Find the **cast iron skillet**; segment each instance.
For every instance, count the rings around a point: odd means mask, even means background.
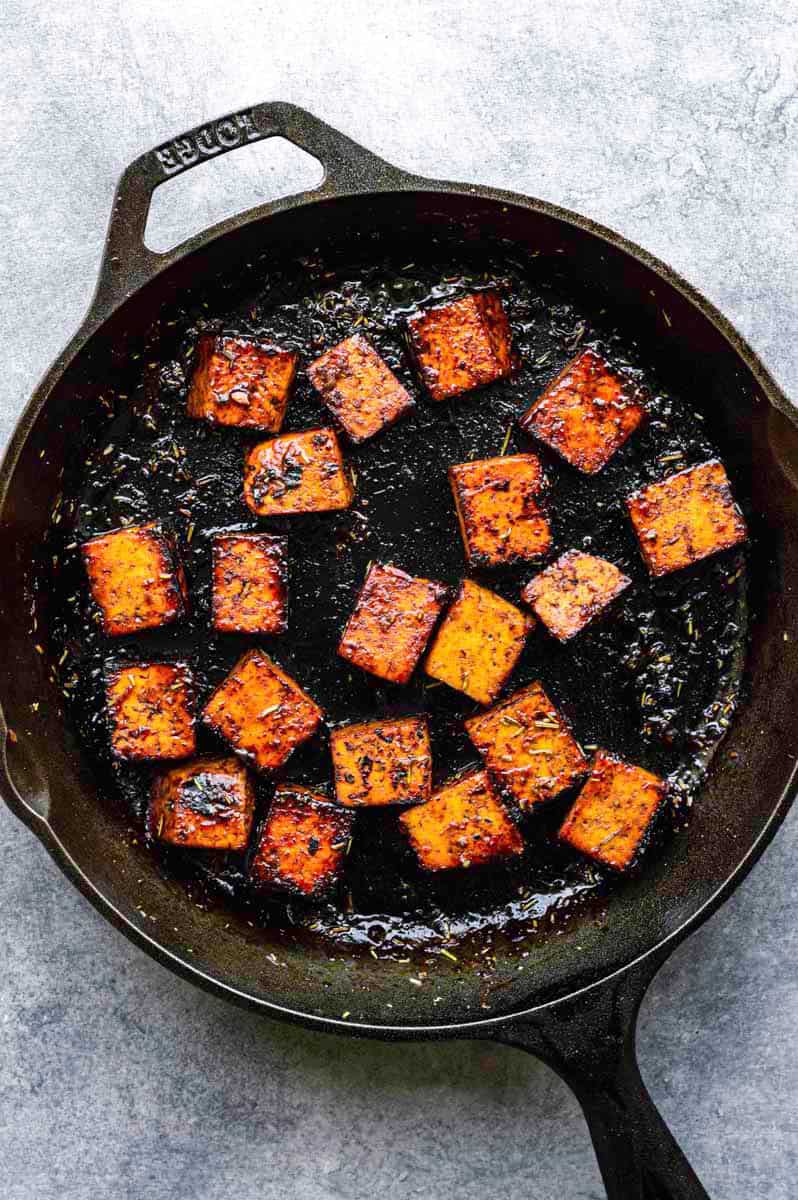
[[[635,1021],[645,989],[671,950],[730,894],[760,855],[788,810],[796,789],[795,714],[798,709],[798,475],[798,433],[789,403],[749,346],[701,295],[646,252],[578,215],[517,194],[420,178],[394,168],[295,106],[265,103],[194,130],[140,157],[125,171],[117,190],[97,292],[83,325],[40,384],[19,422],[0,472],[0,548],[5,574],[0,604],[0,682],[3,796],[70,878],[108,919],[161,963],[218,995],[268,1015],[331,1031],[392,1039],[463,1037],[493,1039],[526,1049],[550,1064],[572,1086],[584,1109],[611,1200],[693,1200],[706,1195],[647,1094],[635,1061]],[[687,835],[674,838],[641,875],[610,895],[604,922],[575,918],[560,937],[529,943],[522,958],[511,945],[498,949],[486,970],[472,970],[441,956],[426,964],[425,987],[407,987],[407,964],[334,952],[320,939],[252,929],[227,911],[194,905],[184,887],[152,869],[152,861],[113,805],[101,803],[100,786],[63,719],[44,628],[31,629],[31,587],[64,465],[96,408],[105,378],[160,310],[198,282],[231,275],[256,252],[308,247],[346,238],[348,229],[388,231],[397,226],[507,240],[545,255],[563,254],[583,278],[600,282],[619,322],[683,393],[700,395],[712,436],[747,503],[751,532],[752,624],[744,702],[698,801]],[[152,191],[170,176],[246,142],[280,135],[321,161],[326,175],[317,189],[246,212],[159,256],[144,248],[143,237]]]

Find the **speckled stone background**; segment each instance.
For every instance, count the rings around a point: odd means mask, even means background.
[[[304,105],[387,158],[421,173],[490,183],[529,192],[592,215],[674,264],[736,322],[789,392],[798,398],[798,8],[781,0],[534,0],[444,0],[194,3],[4,0],[0,6],[0,214],[2,218],[0,433],[7,435],[36,380],[77,325],[90,298],[116,176],[132,157],[186,127],[260,99],[285,99]],[[604,1196],[578,1106],[556,1077],[522,1052],[469,1044],[389,1046],[326,1037],[246,1016],[174,978],[115,933],[64,880],[31,835],[3,810],[0,814],[0,1190],[6,1200],[251,1200],[458,1196],[460,1200],[592,1200]],[[797,939],[794,912],[797,812],[746,883],[718,915],[675,954],[650,991],[639,1032],[642,1072],[714,1199],[794,1200],[798,1190]],[[162,190],[152,239],[162,246],[228,212],[309,182],[316,166],[266,144],[207,166]]]

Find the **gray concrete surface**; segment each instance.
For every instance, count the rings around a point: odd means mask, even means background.
[[[0,431],[5,437],[39,375],[76,326],[90,297],[115,178],[135,154],[201,120],[267,97],[300,102],[387,158],[421,172],[518,188],[594,215],[667,259],[713,298],[744,331],[791,394],[798,396],[798,223],[798,9],[782,0],[578,0],[523,3],[500,0],[306,3],[86,3],[70,0],[48,5],[5,0],[0,5],[0,214],[2,221]],[[219,1200],[435,1197],[591,1200],[603,1194],[578,1106],[551,1072],[518,1052],[467,1045],[384,1046],[338,1040],[265,1023],[192,990],[124,941],[69,887],[25,829],[0,811],[0,1189],[6,1200]],[[663,969],[645,1005],[640,1036],[642,1065],[655,1097],[715,1198],[791,1200],[796,1196],[798,945],[794,912],[795,813],[748,883]],[[227,157],[215,175],[160,207],[161,238],[201,225],[219,209],[288,189],[298,168],[290,155],[260,154]]]

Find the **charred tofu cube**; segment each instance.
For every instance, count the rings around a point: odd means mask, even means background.
[[[333,804],[304,786],[285,786],[277,790],[260,834],[250,865],[250,877],[255,886],[273,888],[309,898],[315,898],[328,892],[340,875],[353,827],[354,814]]]
[[[333,430],[322,428],[282,436],[256,445],[246,455],[244,477],[244,498],[251,511],[260,517],[345,509],[353,502],[354,490],[342,456],[338,440]]]
[[[585,774],[588,764],[567,723],[547,695],[540,683],[536,682],[516,693],[505,702],[465,722],[467,732],[483,759],[493,782],[499,791],[511,794],[522,809],[527,810],[560,794]]]
[[[281,429],[297,369],[298,355],[243,338],[202,335],[197,344],[195,369],[187,400],[188,415],[216,425],[245,427],[275,433]]]
[[[101,612],[104,632],[110,636],[121,636],[172,623],[186,615],[188,605],[185,577],[178,555],[174,538],[159,521],[112,530],[92,538],[82,545],[82,555],[93,598]]]
[[[430,872],[481,865],[490,861],[519,855],[524,848],[520,832],[492,787],[485,771],[473,771],[448,783],[425,803],[409,809],[401,814],[399,820],[423,869]]]
[[[273,770],[282,765],[294,750],[314,734],[323,716],[322,711],[294,680],[284,672],[261,650],[252,650],[243,655],[233,669],[212,694],[203,711],[203,721],[216,733],[227,740],[237,754],[260,771]]]
[[[523,649],[527,636],[534,624],[534,620],[494,593],[466,579],[435,636],[425,662],[426,673],[484,705],[493,701],[509,677]]]
[[[641,390],[631,382],[613,373],[606,362],[592,350],[586,350],[571,361],[520,419],[521,427],[556,451],[569,463],[586,474],[598,473],[640,425],[646,414]]]
[[[645,487],[627,499],[627,505],[643,557],[652,575],[659,576],[687,567],[713,554],[741,543],[747,536],[746,525],[732,497],[729,480],[720,461],[712,460],[673,475],[663,481]]]
[[[440,401],[508,377],[512,368],[510,326],[499,296],[495,291],[483,291],[415,314],[407,321],[410,346],[422,380],[431,398]]]
[[[632,865],[639,853],[649,830],[666,794],[666,785],[663,780],[643,769],[626,763],[604,751],[599,751],[595,757],[590,774],[559,832],[560,839],[578,851],[603,864],[622,871]]]
[[[461,533],[469,565],[473,567],[488,567],[541,557],[548,551],[552,539],[549,524],[536,499],[543,486],[543,473],[538,458],[532,454],[520,454],[454,465],[449,468],[449,478],[456,506]]]
[[[414,407],[413,399],[377,352],[363,336],[355,335],[324,353],[308,369],[308,376],[325,403],[353,442],[360,443],[375,435]]]
[[[196,761],[172,769],[156,778],[152,787],[148,819],[148,831],[152,837],[182,848],[227,851],[240,851],[246,848],[254,819],[255,799],[253,786],[245,767],[233,756]]]
[[[342,636],[338,649],[338,655],[360,668],[388,681],[403,684],[409,681],[447,598],[447,589],[433,581],[411,576],[391,565],[374,564],[368,572],[354,609]]]
[[[111,743],[113,751],[119,758],[149,760],[186,758],[195,752],[194,684],[191,672],[185,664],[151,663],[130,663],[111,667],[106,674],[106,697],[111,726]]]
[[[615,566],[606,560],[573,550],[565,553],[554,563],[530,581],[523,590],[522,597],[553,635],[561,641],[567,641],[578,633],[613,601],[632,582]]]
[[[416,804],[429,799],[431,784],[431,752],[426,718],[407,718],[344,726],[334,730],[331,736],[331,748],[334,770],[337,802],[347,807],[398,805]]]
[[[279,634],[286,630],[286,557],[284,540],[264,533],[228,533],[216,535],[213,540],[212,597],[213,626],[221,632]]]

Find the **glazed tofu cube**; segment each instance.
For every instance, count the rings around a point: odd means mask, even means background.
[[[244,498],[251,511],[260,517],[345,509],[353,502],[354,490],[342,456],[337,437],[333,430],[322,428],[282,436],[256,445],[246,455],[244,477]]]
[[[666,794],[666,785],[663,780],[643,769],[626,763],[604,751],[599,751],[595,757],[590,774],[559,832],[560,839],[578,851],[603,864],[619,870],[627,869],[637,857]]]
[[[92,538],[82,545],[82,555],[93,598],[101,611],[104,631],[108,636],[121,636],[172,623],[186,615],[188,604],[185,578],[173,535],[157,520],[149,523],[116,529]]]
[[[530,581],[522,591],[522,598],[532,609],[553,635],[562,641],[567,641],[578,633],[611,603],[632,582],[615,566],[606,560],[573,550],[565,553],[554,563]]]
[[[304,786],[285,786],[277,790],[258,839],[250,865],[250,878],[256,886],[273,888],[309,898],[319,897],[329,891],[340,875],[353,827],[354,814],[333,804]]]
[[[244,766],[233,756],[196,761],[170,770],[155,779],[152,786],[148,818],[149,836],[182,848],[228,851],[240,851],[246,848],[254,819],[255,797],[251,780]]]
[[[339,643],[338,654],[358,667],[390,682],[404,684],[409,681],[447,598],[447,589],[433,581],[411,576],[391,565],[374,564],[368,572],[354,609]]]
[[[430,872],[481,865],[490,861],[519,855],[524,848],[521,834],[493,789],[485,771],[473,771],[448,783],[425,803],[409,809],[400,815],[399,820],[423,869]]]
[[[508,377],[512,369],[510,325],[498,294],[494,291],[483,291],[415,314],[408,321],[409,342],[421,378],[431,398],[440,401]]]
[[[483,705],[493,701],[509,677],[523,649],[527,636],[534,624],[534,620],[494,593],[466,579],[437,632],[427,656],[424,669],[428,675],[462,692]]]
[[[454,465],[449,468],[449,479],[455,502],[462,537],[469,565],[473,567],[488,567],[538,558],[548,552],[552,539],[549,523],[535,500],[543,487],[543,472],[538,458],[532,454],[520,454]]]
[[[640,425],[646,414],[641,391],[631,382],[613,373],[607,363],[592,350],[586,350],[572,360],[546,388],[540,397],[520,419],[521,427],[559,453],[566,461],[586,474],[598,473]]]
[[[185,758],[195,753],[194,685],[191,671],[184,663],[130,663],[111,667],[106,673],[106,697],[111,729],[112,750],[119,758],[148,760]]]
[[[245,427],[275,433],[281,429],[297,369],[298,354],[268,347],[250,339],[204,335],[197,340],[196,365],[187,401],[188,415],[216,425]]]
[[[536,682],[516,693],[505,702],[465,722],[466,730],[483,759],[493,782],[499,791],[511,794],[521,808],[526,810],[557,796],[585,774],[588,764],[567,723],[547,695],[540,683]]]
[[[645,487],[627,499],[627,506],[643,557],[652,575],[659,576],[687,567],[713,554],[741,543],[747,536],[746,525],[734,501],[725,469],[719,461],[713,460],[673,475],[661,482]]]
[[[294,680],[284,672],[261,650],[251,650],[242,656],[230,673],[212,694],[203,711],[203,721],[216,733],[227,740],[237,754],[260,771],[273,770],[282,765],[296,748],[314,734],[323,716],[322,711]]]
[[[430,795],[432,759],[426,718],[407,718],[350,725],[334,730],[331,736],[331,748],[334,770],[337,802],[347,807],[398,805],[416,804],[428,800]]]
[[[353,442],[360,443],[375,435],[414,407],[413,399],[377,352],[363,336],[355,335],[327,351],[308,368],[308,376],[325,403]]]
[[[287,565],[284,539],[260,533],[227,533],[214,536],[212,550],[212,611],[214,627],[221,632],[279,634],[286,630]]]

